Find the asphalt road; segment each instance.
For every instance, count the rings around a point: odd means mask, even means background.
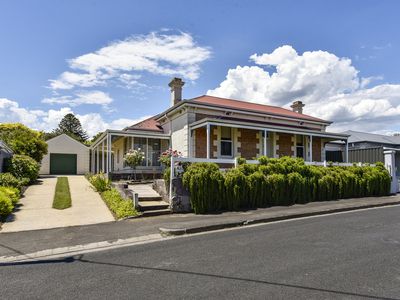
[[[124,248],[41,262],[6,265],[0,265],[0,299],[110,299],[114,298],[145,299],[188,299],[192,298],[261,299],[400,299],[400,207],[396,206],[292,221],[193,236]]]

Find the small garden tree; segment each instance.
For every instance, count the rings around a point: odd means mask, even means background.
[[[137,166],[141,164],[143,162],[144,158],[144,151],[143,153],[139,147],[137,150],[132,149],[127,152],[124,156],[124,160],[126,164],[127,165],[133,169],[134,177],[135,181],[136,179],[136,173],[135,171]]]
[[[44,139],[43,133],[31,129],[22,124],[18,123],[4,123],[0,125],[0,140],[4,141],[11,149],[14,154],[21,155],[26,155],[32,158],[38,162],[40,162],[45,154],[47,154],[47,144]]]

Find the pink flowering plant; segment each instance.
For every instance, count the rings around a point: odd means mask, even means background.
[[[170,167],[171,157],[182,157],[182,153],[180,151],[174,150],[170,148],[169,149],[163,152],[159,158],[159,161],[167,167]]]

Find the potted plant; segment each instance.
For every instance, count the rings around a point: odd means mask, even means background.
[[[134,177],[135,182],[136,180],[136,171],[135,171],[137,166],[142,164],[145,155],[144,152],[140,151],[142,149],[138,148],[137,150],[133,149],[130,149],[124,156],[124,160],[126,164],[127,165],[133,169]]]

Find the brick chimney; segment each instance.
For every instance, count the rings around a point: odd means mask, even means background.
[[[169,85],[171,92],[171,106],[173,106],[182,100],[182,87],[184,86],[185,82],[183,82],[181,78],[174,77],[171,81],[168,85]]]
[[[303,101],[294,101],[291,106],[292,110],[295,112],[302,114],[303,112],[303,107],[306,105],[301,102]]]

